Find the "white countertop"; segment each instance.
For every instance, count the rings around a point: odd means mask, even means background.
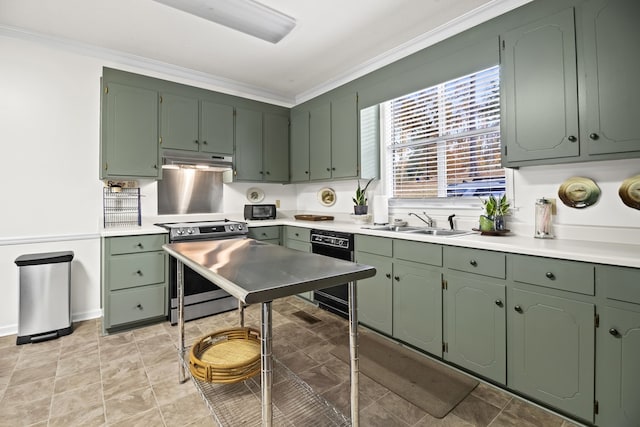
[[[484,236],[479,233],[450,237],[431,236],[412,233],[404,233],[366,229],[367,225],[355,224],[352,220],[316,221],[302,221],[284,217],[275,220],[247,221],[249,227],[285,225],[346,232],[350,233],[434,243],[446,245],[481,249],[554,258],[640,268],[640,245],[598,242],[582,240],[550,239],[537,239],[532,237],[509,234],[501,236]],[[155,218],[144,220],[141,227],[111,228],[101,230],[101,236],[105,237],[133,235],[167,233],[165,229],[152,225],[159,222],[196,221],[226,218],[243,221],[242,214],[230,215],[215,214],[207,216],[202,215],[185,217]]]

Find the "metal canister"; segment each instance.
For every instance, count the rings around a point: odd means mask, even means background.
[[[552,226],[552,210],[553,204],[548,200],[544,198],[536,199],[535,210],[535,227],[534,238],[554,238],[551,228]]]

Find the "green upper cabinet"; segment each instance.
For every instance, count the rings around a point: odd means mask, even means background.
[[[638,24],[640,17],[640,3],[636,0],[591,0],[584,5],[582,18],[583,34],[583,61],[584,69],[586,93],[585,114],[582,120],[581,141],[586,142],[589,155],[636,152],[635,156],[640,155],[640,130],[638,126],[640,90],[637,77],[640,66],[640,57],[637,53],[640,45],[640,31]]]
[[[200,124],[199,128],[200,142],[200,150],[204,152],[224,154],[233,154],[234,146],[234,110],[232,106],[228,105],[220,104],[205,100],[200,100]]]
[[[236,150],[235,161],[235,179],[251,181],[263,181],[262,159],[263,155],[262,148],[262,113],[258,111],[241,108],[237,108],[235,121],[236,137],[235,146]]]
[[[636,76],[640,63],[640,57],[635,53],[640,42],[640,28],[636,25],[640,17],[640,3],[635,0],[590,0],[555,14],[501,34],[501,69],[503,165],[510,167],[640,157],[640,130],[636,122],[639,115],[638,102],[640,91]]]
[[[289,118],[285,116],[268,113],[264,113],[263,118],[263,171],[264,180],[272,182],[289,182]]]
[[[349,94],[347,96],[333,100],[331,104],[331,170],[332,178],[353,178],[358,176],[358,119],[357,94]]]
[[[287,116],[241,108],[237,108],[235,124],[236,134],[235,179],[245,181],[289,182],[289,120]]]
[[[101,121],[101,142],[100,179],[115,177],[120,178],[159,178],[161,171],[159,166],[158,125],[158,91],[112,82],[103,81]]]
[[[358,123],[357,94],[353,93],[317,105],[309,110],[309,179],[313,181],[320,180],[343,178],[353,178],[358,177],[359,170],[358,147]],[[292,144],[296,145],[304,143],[296,139]]]
[[[310,157],[309,162],[310,180],[322,180],[331,178],[331,105],[327,103],[316,107],[310,110],[309,133],[309,149]]]
[[[595,306],[590,303],[548,294],[544,290],[526,290],[513,287],[508,295],[507,321],[508,325],[508,387],[586,420],[593,422],[594,412],[595,320]]]
[[[501,69],[503,165],[510,166],[522,161],[575,157],[579,155],[579,143],[576,55],[574,18],[573,8],[512,30],[501,36]]]
[[[290,182],[300,182],[309,181],[310,149],[309,136],[310,138],[309,127],[309,111],[305,110],[296,110],[291,112],[291,125],[290,132],[291,136],[290,149]]]
[[[198,99],[167,93],[161,93],[160,104],[160,132],[162,148],[168,148],[195,151],[199,151],[198,124]]]
[[[161,93],[160,112],[160,130],[162,148],[225,154],[233,154],[233,107],[191,97],[169,93]]]

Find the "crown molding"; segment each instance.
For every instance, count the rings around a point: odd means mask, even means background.
[[[65,38],[57,37],[0,24],[0,35],[43,44],[55,48],[68,51],[82,55],[110,61],[116,64],[133,67],[192,82],[202,83],[214,90],[224,93],[278,105],[289,108],[309,100],[430,46],[534,0],[494,0],[388,51],[346,71],[335,77],[294,97],[290,97],[255,86],[176,65]]]
[[[294,99],[234,80],[216,76],[184,67],[131,54],[65,38],[57,37],[0,24],[0,36],[15,38],[45,45],[50,47],[123,65],[142,69],[161,74],[204,84],[219,92],[287,107],[294,106]]]
[[[411,40],[346,71],[340,75],[318,86],[297,95],[294,104],[298,105],[365,75],[419,51],[480,24],[528,3],[534,0],[495,0],[479,7]]]

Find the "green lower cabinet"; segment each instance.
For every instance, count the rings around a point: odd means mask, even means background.
[[[281,245],[280,232],[281,226],[266,226],[264,227],[252,227],[249,229],[248,236],[250,238],[277,245]]]
[[[443,354],[444,359],[502,384],[506,384],[506,326],[505,301],[506,285],[470,276],[447,274],[446,279],[447,287],[443,297],[446,312],[445,327],[446,332],[445,339],[447,352]]]
[[[508,332],[508,386],[533,398],[593,423],[594,406],[595,326],[594,328],[595,308],[594,304],[551,295],[545,293],[514,288],[509,291],[507,312]]]
[[[600,324],[597,334],[597,375],[596,382],[597,386],[596,395],[599,405],[599,410],[596,420],[598,426],[636,427],[640,425],[640,350],[640,311],[633,311],[605,306],[600,312]]]
[[[364,325],[388,335],[392,335],[393,307],[392,300],[393,288],[392,284],[393,264],[392,260],[387,257],[361,252],[356,252],[356,260],[358,263],[372,266],[376,268],[376,275],[370,278],[357,281],[357,295],[358,321]]]
[[[440,356],[442,349],[442,274],[440,268],[430,268],[421,264],[395,261],[393,267],[393,337],[432,354]]]
[[[292,249],[304,252],[310,252],[312,251],[309,231],[311,230],[298,227],[286,226],[284,228],[283,246]],[[313,291],[307,291],[297,295],[309,301],[313,301]]]

